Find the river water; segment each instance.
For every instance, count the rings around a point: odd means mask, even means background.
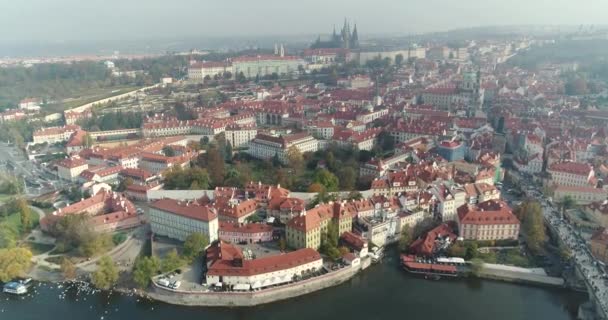
[[[350,281],[340,286],[290,300],[252,308],[211,308],[174,306],[146,300],[133,296],[102,293],[92,293],[86,290],[60,288],[55,284],[35,284],[28,296],[18,297],[0,293],[0,320],[14,320],[97,319],[109,320],[118,319],[138,320],[207,319],[219,320],[238,319],[257,320],[288,319],[292,320],[353,319],[423,319],[427,320],[464,319],[470,320],[565,319],[575,319],[578,306],[586,300],[586,295],[569,291],[480,280],[449,279],[433,281],[411,276],[399,269],[397,256],[393,253],[388,255],[383,263],[372,266]]]

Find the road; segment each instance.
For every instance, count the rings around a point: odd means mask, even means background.
[[[585,241],[581,236],[579,231],[568,222],[560,217],[559,211],[552,203],[542,196],[539,188],[531,183],[531,179],[520,179],[520,182],[528,197],[540,200],[543,210],[543,214],[545,219],[548,223],[556,232],[564,244],[571,250],[573,260],[577,267],[581,272],[590,289],[589,295],[592,296],[602,312],[603,319],[608,319],[608,276],[600,263],[592,255]]]

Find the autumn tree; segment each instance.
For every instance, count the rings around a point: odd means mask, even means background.
[[[0,249],[0,281],[7,282],[19,276],[23,276],[27,271],[31,264],[32,253],[28,249],[21,247],[15,247],[17,248],[4,249]]]
[[[287,157],[288,165],[294,170],[296,175],[300,172],[303,167],[304,161],[303,156],[299,149],[294,145],[292,145],[287,151]]]
[[[75,264],[69,259],[65,257],[62,260],[60,267],[63,277],[68,280],[71,280],[77,277],[77,272]]]

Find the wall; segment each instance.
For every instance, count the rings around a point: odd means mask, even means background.
[[[170,304],[194,306],[254,306],[291,298],[303,295],[341,284],[355,276],[359,271],[369,266],[369,258],[362,259],[360,266],[349,267],[311,279],[288,285],[255,292],[208,292],[210,293],[199,292],[174,291],[160,287],[155,284],[153,290],[148,294],[150,298],[165,302]]]

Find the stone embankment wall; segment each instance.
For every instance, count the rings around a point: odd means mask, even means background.
[[[349,267],[307,280],[283,286],[252,292],[202,292],[176,291],[163,288],[154,284],[154,288],[147,294],[150,298],[172,304],[192,306],[212,306],[235,307],[242,307],[259,305],[296,297],[341,284],[347,281],[357,274],[361,270],[367,268],[370,264],[370,259],[368,258],[361,261],[361,265],[354,267]]]

